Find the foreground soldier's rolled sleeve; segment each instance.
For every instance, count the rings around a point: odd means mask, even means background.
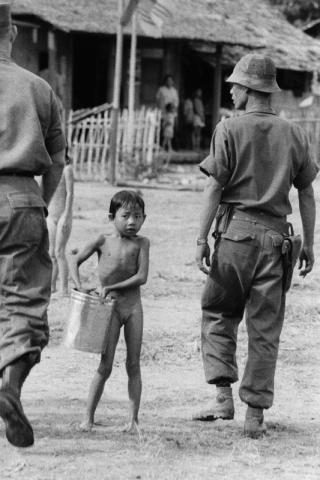
[[[306,156],[306,158],[297,175],[293,181],[293,185],[299,190],[302,190],[310,185],[316,177],[319,170],[318,166],[315,163],[311,158],[309,152]]]
[[[49,154],[52,155],[62,150],[66,147],[66,142],[62,128],[61,120],[57,100],[52,90],[51,93],[51,115],[50,124],[47,133],[45,141],[46,148]]]
[[[228,146],[228,142],[227,133],[224,126],[221,121],[216,127],[211,141],[210,152],[209,156],[202,161],[199,166],[201,171],[208,176],[212,176],[218,181],[221,186],[224,186],[228,181],[231,175],[231,163],[229,151]]]

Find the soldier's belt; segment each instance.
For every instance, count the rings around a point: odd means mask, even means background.
[[[247,212],[234,209],[230,217],[230,221],[234,220],[238,220],[245,221],[256,224],[261,225],[269,229],[276,231],[282,235],[288,235],[289,231],[289,225],[285,217],[281,218],[281,217],[278,218],[267,214],[258,212],[253,214]]]
[[[213,236],[218,239],[222,233],[225,233],[230,223],[234,220],[246,221],[255,224],[260,225],[271,230],[274,230],[283,236],[283,241],[281,246],[281,250],[283,263],[283,286],[285,293],[289,290],[292,281],[293,271],[298,259],[301,250],[302,240],[300,235],[295,235],[292,224],[287,222],[285,218],[278,218],[264,213],[256,212],[254,214],[235,209],[231,204],[220,204],[216,217],[216,221],[215,230]]]

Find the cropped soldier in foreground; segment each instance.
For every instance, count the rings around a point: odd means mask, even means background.
[[[196,260],[199,268],[208,275],[202,298],[202,349],[205,374],[207,383],[216,385],[216,400],[210,408],[194,416],[195,420],[210,421],[218,419],[231,419],[235,416],[231,384],[238,380],[236,357],[237,334],[238,326],[245,313],[248,335],[248,357],[239,392],[241,400],[248,405],[244,427],[245,434],[253,438],[258,438],[266,432],[262,410],[272,407],[274,394],[274,379],[280,336],[284,318],[286,292],[289,288],[295,259],[299,256],[300,275],[305,276],[312,270],[314,261],[313,245],[314,241],[315,205],[312,183],[317,173],[317,168],[310,156],[306,135],[300,127],[276,116],[271,107],[271,93],[280,90],[276,81],[276,68],[270,57],[250,54],[243,57],[237,64],[228,80],[232,84],[231,93],[236,109],[246,109],[244,114],[219,123],[213,135],[210,154],[199,166],[208,177],[200,219],[200,228],[197,246]],[[298,191],[299,207],[303,230],[303,240],[302,247],[287,221],[287,215],[292,212],[288,194],[293,184]],[[214,252],[210,263],[210,250],[207,238],[214,219],[216,219]]]
[[[16,65],[11,59],[11,48],[17,33],[16,27],[11,24],[10,4],[0,4],[0,205],[0,376],[2,380],[0,391],[0,415],[5,423],[6,435],[9,442],[17,447],[26,447],[32,445],[34,441],[33,429],[23,411],[20,399],[22,386],[33,366],[40,361],[41,351],[48,342],[47,307],[50,299],[51,281],[51,263],[48,251],[48,235],[45,216],[48,204],[59,182],[64,164],[65,139],[63,133],[56,99],[51,88],[45,81]],[[34,175],[42,175],[42,190],[34,179]]]

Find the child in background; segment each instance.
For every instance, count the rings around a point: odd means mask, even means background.
[[[79,270],[80,265],[94,253],[98,254],[98,271],[101,284],[101,295],[105,297],[109,295],[116,299],[114,311],[110,326],[106,350],[101,356],[101,361],[90,387],[85,418],[80,427],[87,431],[92,429],[95,411],[103,392],[105,383],[111,374],[115,352],[122,325],[124,329],[124,335],[127,348],[127,355],[126,366],[128,377],[128,389],[130,404],[130,419],[127,431],[133,432],[137,429],[138,417],[142,386],[140,368],[140,356],[143,328],[143,314],[140,293],[140,286],[146,283],[147,279],[149,263],[149,240],[137,234],[145,221],[144,201],[136,192],[124,190],[115,194],[110,202],[109,217],[114,226],[114,233],[110,235],[101,234],[97,239],[85,246],[83,250],[76,254],[70,266],[70,272],[77,289],[82,291]]]
[[[166,164],[167,166],[170,162],[172,150],[172,140],[174,136],[174,127],[175,123],[176,111],[175,107],[172,103],[168,103],[165,107],[165,113],[163,121],[163,147],[165,151],[166,149],[168,153],[167,157]]]
[[[193,103],[194,111],[193,124],[192,141],[192,145],[194,150],[200,150],[201,146],[201,136],[202,130],[205,126],[205,115],[204,106],[202,98],[202,91],[199,87],[194,94]]]

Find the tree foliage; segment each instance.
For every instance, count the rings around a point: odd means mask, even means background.
[[[270,3],[277,6],[284,14],[290,22],[299,25],[307,24],[309,22],[315,19],[320,18],[320,0],[270,0]]]

